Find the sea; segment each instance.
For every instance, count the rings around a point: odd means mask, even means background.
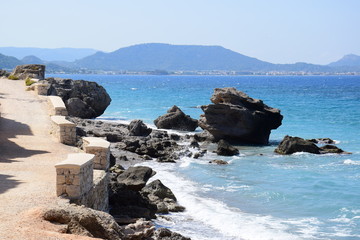
[[[314,239],[349,240],[360,239],[360,76],[210,76],[94,75],[51,75],[57,77],[88,80],[97,82],[107,90],[112,99],[111,105],[99,119],[110,121],[130,121],[134,119],[141,119],[150,126],[154,127],[153,120],[162,115],[173,105],[177,105],[187,114],[196,119],[202,114],[201,105],[209,104],[214,88],[234,87],[254,98],[262,99],[269,106],[280,109],[284,118],[281,126],[271,132],[269,145],[264,146],[238,146],[240,155],[232,157],[219,157],[210,150],[203,158],[197,159],[185,157],[174,164],[161,164],[154,161],[148,161],[141,164],[152,167],[157,173],[153,178],[159,179],[174,192],[180,204],[186,207],[186,212],[159,216],[156,221],[157,227],[167,227],[195,240],[271,240]],[[327,137],[337,141],[337,146],[353,154],[347,155],[338,155],[334,154],[318,155],[301,153],[285,156],[275,154],[274,150],[285,135],[296,136],[308,139]],[[207,163],[214,159],[221,159],[227,161],[229,165],[214,165]]]

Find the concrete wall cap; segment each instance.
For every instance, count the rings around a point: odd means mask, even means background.
[[[110,147],[110,142],[107,141],[101,138],[95,137],[82,137],[83,141],[87,143],[88,145],[86,146],[91,147],[108,148]]]
[[[75,126],[75,124],[67,120],[66,120],[65,116],[51,116],[51,120],[57,124],[59,125],[68,126]]]
[[[56,108],[65,108],[66,110],[66,107],[62,99],[60,98],[62,97],[56,96],[48,96],[48,98],[55,109]]]
[[[80,153],[76,153],[72,154],[68,154],[68,155],[67,159],[55,165],[55,168],[80,168],[84,166],[92,163],[95,156],[94,154]]]

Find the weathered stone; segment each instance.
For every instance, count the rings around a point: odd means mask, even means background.
[[[121,184],[126,184],[127,188],[135,191],[140,191],[146,184],[149,179],[157,173],[151,169],[152,168],[141,166],[137,166],[139,167],[130,167],[118,176],[117,181],[117,182]]]
[[[48,95],[53,95],[58,96],[62,98],[67,108],[69,115],[82,118],[94,118],[100,116],[105,110],[110,103],[111,99],[104,88],[95,82],[91,82],[82,80],[76,80],[56,78],[47,78],[48,84],[49,84]]]
[[[218,143],[217,151],[215,152],[219,155],[226,156],[231,156],[239,154],[239,150],[234,147],[228,143],[228,142],[224,140],[220,140]]]
[[[212,160],[208,162],[212,164],[222,165],[226,165],[229,163],[223,160]]]
[[[281,154],[287,155],[288,154],[292,154],[298,152],[307,152],[315,154],[320,154],[320,148],[318,147],[313,143],[304,139],[297,137],[293,137],[286,135],[279,145],[275,150],[276,153]]]
[[[166,114],[159,117],[154,121],[154,124],[158,127],[156,128],[166,129],[170,129],[188,131],[194,131],[198,126],[198,121],[194,119],[192,119],[189,115],[185,115],[185,114],[181,109],[176,106],[174,106],[168,110]]]
[[[329,138],[318,138],[314,139],[309,139],[308,141],[312,142],[316,144],[335,144],[335,141]]]
[[[33,78],[42,80],[45,76],[45,65],[35,64],[29,64],[27,65],[22,65],[16,66],[16,67],[11,74],[13,76],[18,78],[19,79]]]
[[[190,238],[182,236],[182,235],[171,231],[168,229],[164,228],[160,228],[155,231],[155,240],[191,240]]]
[[[131,121],[128,127],[129,131],[129,134],[133,136],[148,136],[152,131],[152,129],[147,127],[143,122],[142,120],[135,120]]]
[[[320,152],[323,154],[329,153],[340,154],[352,154],[348,152],[346,152],[343,150],[333,145],[326,145],[321,147],[320,148]]]
[[[240,143],[261,144],[267,144],[271,130],[279,127],[283,117],[278,109],[272,108],[266,105],[260,100],[252,98],[242,92],[238,91],[234,88],[216,88],[212,97],[211,100],[214,104],[207,105],[201,107],[204,112],[199,121],[199,126],[211,133],[216,140],[222,139],[240,142]]]

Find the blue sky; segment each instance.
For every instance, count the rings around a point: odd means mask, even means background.
[[[0,37],[0,46],[33,47],[56,48],[60,47],[93,48],[104,51],[113,51],[119,48],[141,43],[162,43],[194,45],[219,45],[243,54],[263,60],[275,63],[284,63],[307,62],[319,64],[326,64],[336,60],[349,53],[360,55],[360,0],[354,0],[194,0],[64,0],[60,1],[48,0],[8,0],[1,3],[1,15],[0,28],[2,33]]]

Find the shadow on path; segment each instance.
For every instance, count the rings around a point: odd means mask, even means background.
[[[4,193],[8,190],[15,187],[21,183],[21,182],[17,180],[11,179],[14,176],[0,174],[0,194]]]

